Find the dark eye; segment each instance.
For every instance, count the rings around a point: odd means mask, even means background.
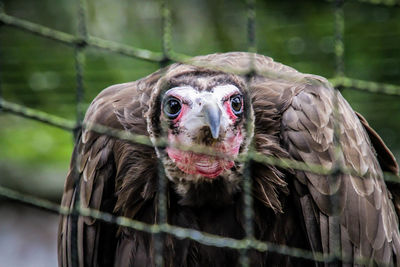
[[[174,97],[170,97],[166,99],[164,103],[164,112],[167,117],[171,119],[174,119],[180,114],[182,105],[181,104],[180,100]]]
[[[234,114],[236,115],[240,115],[243,111],[243,105],[242,96],[240,95],[235,95],[230,98],[231,108]]]

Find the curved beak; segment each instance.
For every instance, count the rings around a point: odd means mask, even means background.
[[[206,124],[209,126],[212,136],[214,139],[218,139],[220,130],[221,118],[221,111],[217,105],[218,104],[212,103],[209,103],[205,104],[202,110],[202,112],[204,115]]]

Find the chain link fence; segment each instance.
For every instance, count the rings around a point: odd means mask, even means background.
[[[162,52],[157,52],[130,46],[91,36],[88,30],[86,0],[77,0],[78,14],[78,35],[73,35],[37,24],[7,14],[0,7],[0,27],[9,27],[65,44],[74,48],[74,55],[76,78],[76,120],[70,120],[8,101],[2,97],[0,84],[0,109],[2,113],[9,113],[56,127],[77,134],[82,128],[131,142],[152,146],[151,142],[148,137],[114,129],[101,125],[83,122],[84,112],[83,98],[86,90],[83,85],[84,73],[85,51],[88,47],[99,49],[107,52],[120,54],[124,56],[157,63],[162,67],[171,62],[180,62],[192,64],[190,57],[173,50],[171,42],[172,34],[171,11],[166,0],[160,2],[162,18]],[[329,254],[324,254],[257,240],[253,237],[253,199],[251,193],[252,183],[249,172],[245,172],[243,183],[245,229],[246,237],[241,240],[218,236],[192,229],[184,228],[172,225],[167,222],[166,192],[166,182],[163,169],[159,163],[159,189],[158,208],[160,223],[156,224],[147,224],[136,220],[82,207],[76,200],[73,208],[63,207],[56,203],[29,195],[1,186],[0,191],[1,196],[21,202],[59,214],[77,216],[87,216],[111,223],[156,235],[155,254],[155,261],[157,266],[163,266],[162,249],[163,238],[162,234],[169,234],[181,239],[186,238],[205,245],[241,250],[240,262],[241,266],[249,266],[249,260],[247,250],[252,249],[263,252],[273,252],[293,257],[328,263],[340,261],[345,262],[354,262],[358,264],[368,264],[370,259],[360,258],[352,258],[342,255],[339,251]],[[372,81],[360,80],[347,77],[344,67],[344,34],[345,20],[342,0],[332,1],[334,8],[336,75],[329,80],[336,89],[352,89],[396,96],[400,96],[400,86],[392,84],[383,84]],[[335,176],[346,173],[362,177],[357,171],[335,163],[333,169],[327,169],[322,166],[286,159],[268,157],[250,149],[247,155],[238,159],[244,162],[254,161],[269,165],[311,172],[318,174]],[[255,23],[256,12],[255,0],[247,0],[247,42],[248,52],[257,52],[256,44]],[[389,6],[395,8],[400,8],[400,2],[393,0],[357,0],[366,4]],[[180,149],[214,155],[203,147],[179,147]],[[393,174],[385,173],[385,179],[394,182],[399,182],[399,178]],[[76,249],[72,253],[74,266],[78,266],[78,255]],[[339,140],[338,123],[335,127],[335,140]],[[162,137],[157,144],[161,146],[166,144],[166,140]],[[250,64],[247,74],[249,78],[254,72]],[[336,147],[340,150],[340,142],[335,142]],[[228,72],[236,72],[233,70],[224,70]]]

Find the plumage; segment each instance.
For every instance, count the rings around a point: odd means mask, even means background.
[[[243,192],[242,187],[244,164],[237,158],[246,153],[251,146],[262,155],[295,160],[331,168],[339,163],[360,173],[362,177],[343,173],[327,176],[294,169],[286,169],[253,161],[249,163],[254,197],[254,232],[257,239],[327,254],[338,247],[344,257],[365,257],[372,264],[391,264],[400,266],[400,239],[398,217],[400,209],[400,185],[383,181],[383,171],[397,175],[399,169],[393,156],[380,137],[360,114],[355,113],[339,92],[335,114],[334,90],[324,78],[299,72],[264,56],[253,54],[235,52],[195,57],[189,64],[177,63],[156,72],[138,81],[112,86],[102,91],[93,101],[86,114],[85,122],[99,124],[116,129],[147,136],[155,143],[157,139],[164,136],[169,140],[167,147],[154,147],[129,142],[83,129],[78,136],[65,186],[62,205],[72,207],[76,198],[83,206],[149,223],[157,223],[158,175],[156,167],[160,159],[166,172],[168,217],[170,224],[239,239],[245,236],[243,213]],[[154,266],[154,238],[149,234],[85,217],[61,216],[59,231],[58,249],[60,266],[72,266],[72,250],[77,248],[80,266]],[[163,253],[165,266],[238,266],[239,251],[202,245],[192,240],[181,240],[166,234]],[[274,253],[265,253],[249,250],[251,266],[282,266],[325,265]],[[182,145],[189,147],[202,145],[228,157],[210,156],[183,150]],[[334,129],[336,119],[339,124],[339,143],[342,150],[336,151]],[[247,76],[250,65],[254,66],[254,75]],[[343,266],[358,265],[349,262]]]

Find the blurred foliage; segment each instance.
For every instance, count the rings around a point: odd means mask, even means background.
[[[0,31],[0,74],[2,94],[5,99],[67,118],[74,119],[76,115],[76,77],[73,47],[42,38],[7,26],[1,26]],[[334,39],[334,16],[332,3],[323,1],[259,1],[257,3],[256,31],[258,52],[304,72],[317,74],[330,78],[335,75]],[[345,22],[345,72],[348,77],[400,85],[400,8],[347,1],[344,6]],[[247,42],[245,1],[235,0],[171,0],[172,22],[172,46],[175,51],[192,56],[217,52],[236,51],[245,51]],[[72,134],[11,115],[0,114],[0,170],[5,165],[24,170],[27,175],[37,177],[46,172],[32,170],[59,170],[51,173],[52,179],[60,188],[63,183],[72,149]],[[161,20],[159,1],[139,0],[134,1],[122,0],[88,0],[88,31],[94,36],[154,51],[161,51]],[[159,68],[157,64],[89,48],[85,50],[86,60],[84,73],[85,95],[85,107],[103,89],[110,85],[135,80],[153,72]],[[346,89],[342,92],[354,109],[362,113],[400,159],[400,98]],[[71,34],[77,34],[77,0],[35,0],[3,0],[5,13]],[[3,176],[0,182],[12,178]],[[26,190],[35,191],[34,187]]]

